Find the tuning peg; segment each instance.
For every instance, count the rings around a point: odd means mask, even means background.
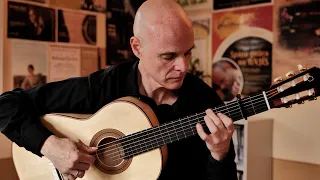
[[[289,78],[295,75],[293,71],[291,71],[287,73],[286,76],[288,78]]]
[[[298,66],[298,70],[301,72],[305,71],[306,70],[308,69],[306,68],[304,68],[300,63]]]
[[[278,83],[284,80],[283,79],[282,77],[278,77],[274,79],[275,84],[276,83]]]

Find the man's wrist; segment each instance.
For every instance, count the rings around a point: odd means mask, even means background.
[[[48,151],[50,148],[51,147],[53,146],[54,142],[55,141],[57,137],[54,135],[50,135],[44,142],[40,150],[40,153],[45,156],[47,156],[45,155],[49,152]]]

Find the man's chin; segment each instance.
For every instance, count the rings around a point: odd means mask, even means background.
[[[182,86],[183,82],[183,78],[182,80],[178,80],[174,79],[175,80],[170,80],[170,81],[166,83],[166,88],[169,89],[174,90],[178,89]]]

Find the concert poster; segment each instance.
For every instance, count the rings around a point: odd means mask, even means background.
[[[98,50],[97,48],[85,47],[81,47],[81,76],[87,76],[92,73],[98,70],[99,68]]]
[[[176,0],[184,9],[188,11],[197,10],[211,10],[212,8],[213,0]]]
[[[189,72],[195,75],[200,78],[210,86],[211,86],[211,78],[210,74],[211,66],[211,20],[211,14],[201,14],[203,15],[191,16],[190,17],[191,19],[193,24],[194,32],[195,46],[192,51],[192,55],[191,60],[189,66]]]
[[[47,41],[54,42],[55,40],[55,10],[51,8],[22,3],[8,1],[8,12],[7,37],[10,38],[26,39],[31,40]]]
[[[15,39],[11,41],[12,74],[13,74],[13,88],[21,88],[26,90],[38,85],[45,84],[47,80],[47,48],[48,50],[47,44],[29,41]],[[37,51],[34,50],[37,49]]]
[[[106,8],[107,3],[106,0],[81,0],[80,8],[83,10],[93,11],[98,12],[106,12],[107,9]]]
[[[59,81],[74,77],[80,77],[81,75],[81,51],[80,47],[74,46],[53,45],[49,45],[49,61],[48,82],[52,82]]]
[[[310,68],[314,66],[320,67],[320,1],[296,1],[292,2],[281,0],[275,2],[274,21],[274,58],[273,79],[280,76],[285,78],[285,74],[290,71],[298,71],[297,67],[300,63],[303,67]]]
[[[97,30],[96,15],[87,14],[82,12],[77,12],[69,10],[63,10],[59,9],[58,12],[58,41],[61,42],[92,45],[96,45],[97,39]]]
[[[223,100],[227,102],[235,100],[238,93],[243,97],[253,95],[267,89],[271,86],[272,68],[272,12],[273,11],[272,6],[265,6],[263,7],[255,7],[238,10],[213,13],[212,32],[212,61],[211,74],[212,86]]]
[[[145,0],[107,0],[107,21],[106,25],[107,33],[106,39],[107,37],[107,58],[106,65],[112,65],[117,64],[125,61],[132,60],[136,59],[131,49],[130,43],[130,39],[133,35],[133,24],[136,11]]]
[[[271,0],[214,0],[213,3],[213,9],[216,10],[231,8],[247,6],[251,5],[267,3],[271,3]]]

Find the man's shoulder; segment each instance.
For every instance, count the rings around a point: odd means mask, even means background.
[[[132,60],[128,61],[122,62],[121,63],[113,65],[111,65],[105,68],[92,73],[88,76],[93,77],[98,77],[102,79],[103,79],[109,76],[125,76],[131,72],[136,64],[136,61]]]

